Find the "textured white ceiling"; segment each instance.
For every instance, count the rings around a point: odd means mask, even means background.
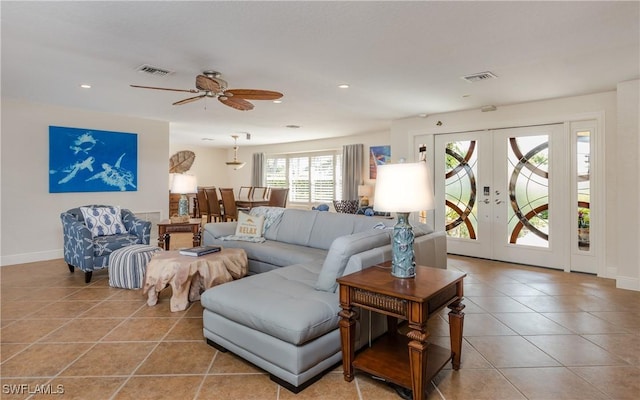
[[[429,114],[614,90],[617,82],[640,78],[640,2],[397,2],[334,1],[278,2],[78,2],[0,2],[2,97],[171,121],[172,141],[226,147],[232,145],[231,133],[251,132],[251,144],[265,144],[367,133],[388,129],[391,120]],[[255,109],[247,112],[236,111],[211,98],[175,107],[170,104],[193,94],[130,88],[130,84],[186,89],[195,88],[195,76],[208,68],[221,72],[231,88],[254,88],[284,92],[283,104],[254,100]],[[148,76],[135,71],[142,63],[176,71],[165,77]],[[460,76],[489,70],[500,78],[471,84]],[[94,85],[89,91],[78,88],[81,82]],[[350,83],[351,89],[338,89],[337,84]],[[299,130],[284,128],[289,124],[301,125]]]

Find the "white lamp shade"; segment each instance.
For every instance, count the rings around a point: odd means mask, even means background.
[[[186,174],[174,174],[171,186],[171,192],[180,194],[195,193],[197,192],[197,181],[195,176]]]
[[[377,180],[375,190],[375,203],[374,207],[376,211],[387,212],[410,212],[434,209],[435,205],[432,181],[426,162],[420,162],[418,163],[409,163],[387,164],[377,166]]]

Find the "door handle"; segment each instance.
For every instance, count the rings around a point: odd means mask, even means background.
[[[489,204],[490,202],[490,200],[489,199],[485,199],[483,200],[484,204]]]
[[[497,199],[495,199],[495,203],[497,204],[501,204],[503,202],[501,200]]]

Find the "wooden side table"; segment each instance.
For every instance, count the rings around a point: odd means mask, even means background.
[[[416,266],[416,277],[408,279],[395,278],[391,275],[390,261],[338,279],[340,294],[341,317],[340,324],[344,377],[346,381],[353,381],[355,369],[378,376],[396,384],[412,390],[414,400],[423,400],[428,383],[451,359],[455,371],[460,368],[464,317],[462,299],[464,273],[421,266]],[[388,331],[384,336],[376,340],[372,346],[355,355],[355,323],[358,316],[353,307],[358,307],[387,315]],[[428,319],[445,307],[450,308],[449,317],[451,348],[447,349],[428,342],[429,333],[426,328]],[[407,320],[409,331],[406,336],[398,333],[397,328],[398,319]],[[400,351],[404,347],[408,351]]]
[[[166,250],[170,249],[170,233],[193,232],[193,247],[199,246],[201,239],[201,219],[197,218],[198,219],[190,219],[189,222],[181,223],[173,223],[169,220],[164,220],[158,223],[158,246]]]

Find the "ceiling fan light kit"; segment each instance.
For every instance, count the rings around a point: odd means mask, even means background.
[[[242,162],[238,160],[237,155],[238,150],[237,141],[238,136],[236,135],[231,135],[234,139],[234,146],[233,148],[234,152],[234,156],[233,161],[227,161],[225,165],[232,166],[234,170],[238,170],[246,165],[246,162]]]
[[[221,74],[216,71],[208,70],[196,76],[196,89],[177,89],[156,87],[135,85],[130,85],[131,87],[149,89],[174,91],[192,93],[198,93],[198,95],[193,97],[187,98],[173,103],[173,105],[182,105],[208,97],[217,98],[221,103],[237,110],[244,111],[252,110],[255,106],[247,100],[278,100],[284,95],[279,92],[255,89],[227,89],[228,83],[224,80],[220,78]]]

